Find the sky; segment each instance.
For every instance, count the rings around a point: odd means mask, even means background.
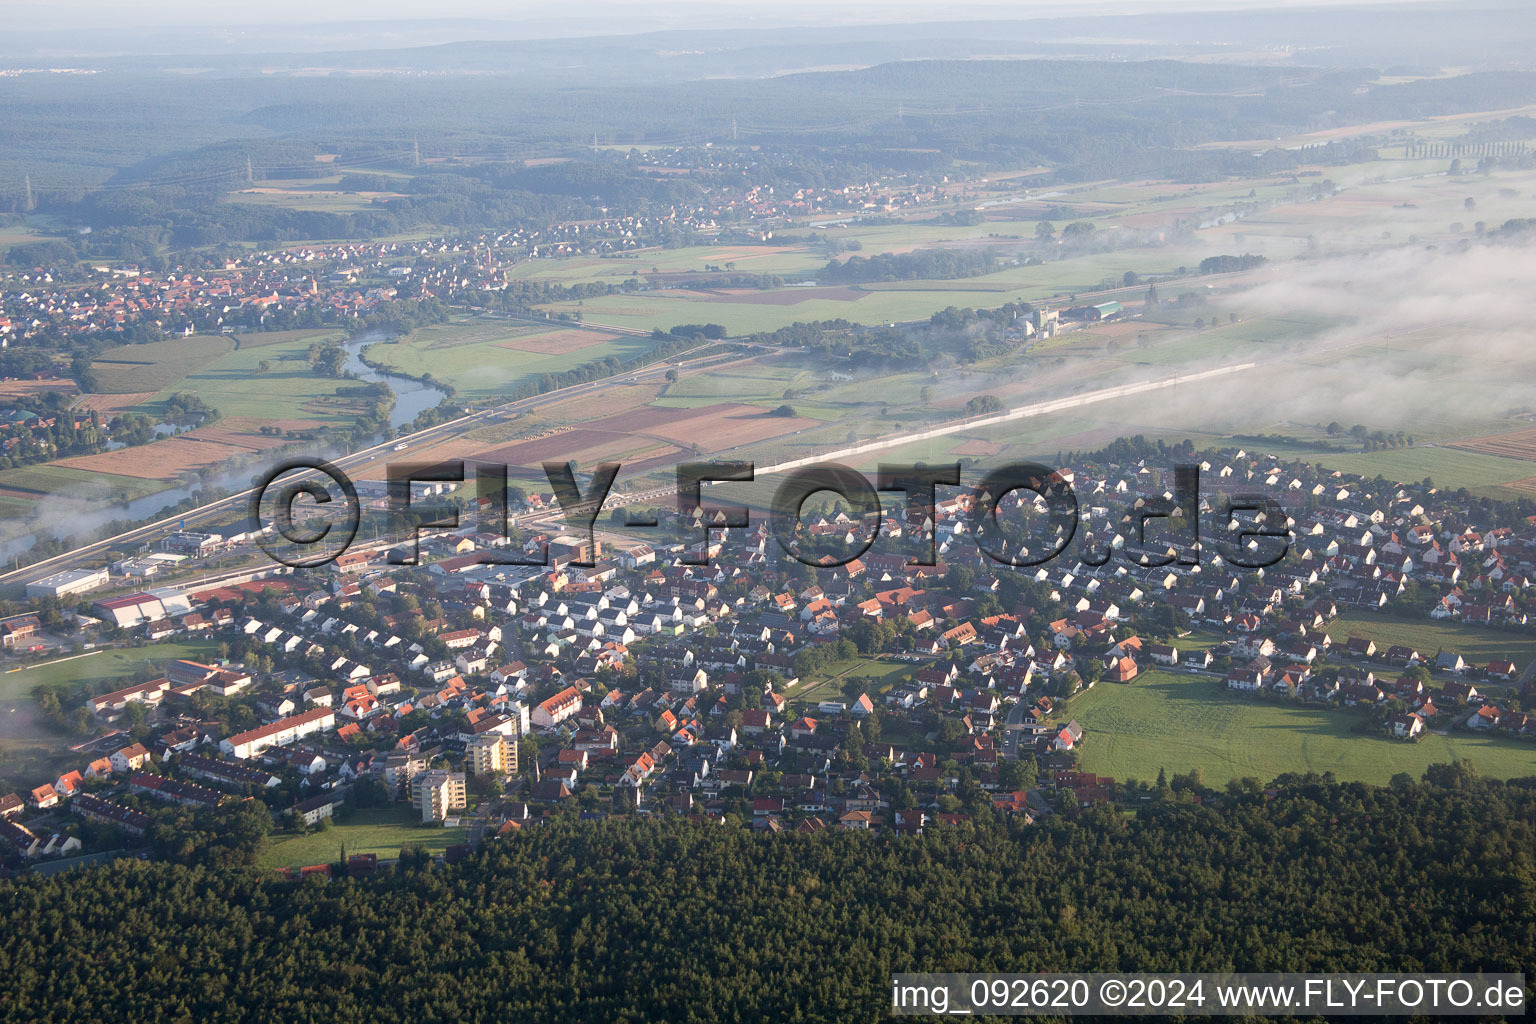
[[[842,0],[834,5],[823,0],[607,0],[572,0],[558,5],[524,0],[446,0],[425,6],[415,0],[266,0],[258,4],[199,0],[152,0],[126,4],[116,0],[3,0],[8,31],[47,31],[113,28],[184,30],[195,27],[231,29],[239,26],[306,25],[352,21],[414,21],[460,19],[518,22],[526,27],[526,37],[602,35],[670,28],[730,28],[820,24],[862,24],[901,21],[941,21],[1074,15],[1246,9],[1311,6],[1342,6],[1335,0],[1059,0],[962,0],[940,3],[911,0]],[[1403,4],[1404,0],[1351,0],[1348,6]]]

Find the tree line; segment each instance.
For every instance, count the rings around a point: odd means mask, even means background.
[[[168,1020],[403,1021],[482,1018],[621,1022],[722,1020],[875,1021],[887,1016],[891,973],[903,971],[1526,971],[1536,968],[1536,780],[1482,782],[1463,766],[1441,766],[1383,789],[1315,776],[1283,776],[1269,789],[1251,779],[1214,792],[1189,775],[1150,789],[1135,816],[1107,806],[1061,812],[1029,827],[1012,818],[936,829],[910,839],[843,830],[771,836],[740,828],[690,824],[674,816],[577,821],[573,812],[444,868],[411,851],[397,870],[363,879],[277,883],[268,872],[203,864],[168,847],[166,863],[120,861],[106,868],[0,883],[0,999],[11,1018],[42,1022],[155,1017]]]

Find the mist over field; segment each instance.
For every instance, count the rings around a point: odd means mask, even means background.
[[[1433,408],[1435,420],[1461,421],[1469,427],[1536,407],[1529,384],[1536,367],[1527,292],[1536,270],[1536,247],[1519,244],[1411,246],[1360,254],[1274,264],[1261,271],[1252,287],[1218,296],[1212,306],[1244,316],[1322,316],[1326,323],[1313,338],[1277,343],[1275,357],[1252,375],[1213,383],[1190,408],[1168,410],[1174,417],[1231,416],[1235,422],[1354,423],[1412,431],[1422,408]]]

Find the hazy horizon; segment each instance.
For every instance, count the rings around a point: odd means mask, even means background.
[[[1163,0],[1099,0],[1087,3],[1065,3],[1060,0],[970,0],[940,9],[916,0],[857,0],[829,10],[825,5],[796,0],[766,6],[735,0],[684,0],[664,5],[645,0],[587,0],[551,11],[546,5],[465,0],[435,7],[432,16],[424,17],[421,6],[392,0],[375,3],[352,0],[322,5],[291,0],[276,0],[257,7],[229,5],[222,9],[189,0],[162,0],[153,4],[129,7],[100,0],[64,3],[23,0],[9,4],[6,19],[10,36],[65,34],[67,38],[85,40],[100,32],[118,32],[137,42],[160,34],[169,43],[194,37],[236,45],[248,34],[303,27],[334,30],[369,25],[368,35],[357,39],[356,48],[433,43],[477,38],[526,39],[624,35],[666,30],[865,26],[887,24],[1131,15],[1158,13],[1187,14],[1320,8],[1379,7],[1390,0],[1353,0],[1345,5],[1326,0]],[[1417,6],[1444,6],[1443,0],[1409,0]],[[296,49],[316,48],[302,39],[294,39]],[[351,49],[328,38],[325,47]],[[388,42],[397,32],[405,35],[400,43]],[[456,24],[465,35],[454,36]]]

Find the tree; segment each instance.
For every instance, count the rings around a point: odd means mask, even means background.
[[[967,566],[957,564],[950,567],[946,573],[944,581],[947,590],[957,595],[963,595],[972,589],[975,584],[975,570]]]
[[[1018,791],[1034,788],[1037,782],[1037,764],[1031,756],[1003,761],[1000,767],[1000,779],[1003,789],[1007,791]]]
[[[41,714],[50,719],[59,719],[62,714],[61,702],[56,692],[50,688],[43,691],[38,700],[38,707]]]

